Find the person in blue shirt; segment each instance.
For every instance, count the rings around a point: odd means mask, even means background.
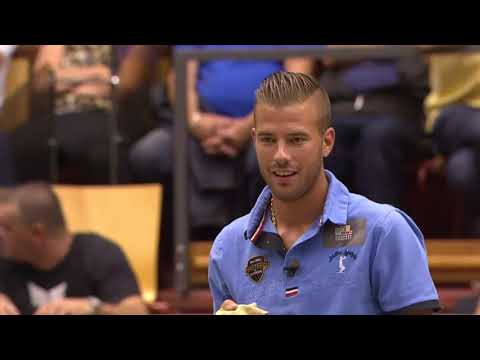
[[[255,90],[263,79],[272,73],[282,70],[297,71],[311,74],[313,70],[313,60],[306,58],[290,58],[283,61],[275,59],[259,60],[218,59],[200,62],[193,60],[188,63],[187,70],[187,121],[190,134],[190,151],[192,178],[192,225],[197,226],[223,226],[233,218],[230,214],[232,207],[231,192],[243,185],[239,173],[247,171],[253,178],[258,171],[256,167],[255,154],[251,146],[250,133],[253,122],[252,114]],[[130,165],[136,180],[143,182],[158,181],[165,182],[172,172],[173,149],[172,126],[168,124],[155,129],[134,145],[131,152]],[[176,52],[185,49],[221,49],[225,50],[248,49],[275,49],[282,46],[275,45],[176,45]],[[258,185],[251,190],[254,199],[258,194]]]
[[[192,227],[197,237],[213,238],[222,227],[250,207],[254,202],[263,185],[258,169],[250,136],[253,120],[252,114],[255,90],[263,79],[276,71],[284,70],[313,73],[313,63],[311,59],[299,57],[282,60],[273,59],[259,60],[218,59],[206,61],[189,61],[187,68],[187,116],[186,120],[189,130],[189,139],[188,150],[191,175],[190,188],[190,210]],[[162,247],[173,243],[172,173],[173,167],[173,125],[165,122],[147,134],[132,147],[130,155],[130,167],[137,182],[161,182],[164,188],[165,199],[164,204],[165,225],[162,235]],[[275,49],[282,46],[276,45],[185,45],[176,47],[175,52],[186,48],[236,50],[237,49]],[[162,254],[174,254],[170,248]],[[173,266],[173,261],[167,259],[163,264],[167,261]]]
[[[261,174],[267,184],[250,213],[234,221],[223,229],[215,240],[210,254],[208,278],[215,312],[221,308],[228,311],[236,310],[237,305],[255,304],[270,314],[360,314],[431,313],[439,308],[438,296],[429,271],[423,235],[410,217],[400,210],[389,205],[379,204],[359,195],[351,193],[330,171],[324,169],[324,160],[332,151],[335,141],[335,131],[330,125],[330,104],[328,95],[315,79],[305,74],[278,72],[265,79],[257,91],[254,115],[255,124],[252,133]]]

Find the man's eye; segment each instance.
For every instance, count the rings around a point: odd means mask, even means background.
[[[261,142],[267,144],[273,143],[274,141],[274,139],[269,137],[264,137],[260,139]]]
[[[301,144],[305,142],[307,140],[303,137],[295,137],[291,139],[292,143],[297,144]]]

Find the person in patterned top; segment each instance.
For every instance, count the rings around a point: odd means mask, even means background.
[[[48,163],[49,156],[48,139],[50,135],[49,114],[53,113],[54,134],[58,143],[59,182],[90,184],[108,183],[110,179],[109,174],[110,157],[109,147],[113,104],[117,103],[123,86],[129,89],[129,94],[133,93],[140,82],[146,82],[144,69],[151,64],[150,50],[147,46],[133,45],[41,45],[34,66],[34,88],[39,93],[48,93],[49,82],[44,81],[46,71],[50,71],[53,76],[53,94],[52,109],[48,109],[44,106],[42,111],[33,112],[33,118],[26,125],[16,131],[14,148],[16,168],[16,182],[21,183],[30,181],[51,179]],[[120,182],[127,182],[129,177],[126,162],[122,160],[126,154],[129,135],[120,131],[120,138],[124,139],[119,148],[119,162],[118,177]],[[112,84],[112,68],[122,80],[114,95]],[[124,82],[122,76],[122,69],[126,64],[128,69]]]

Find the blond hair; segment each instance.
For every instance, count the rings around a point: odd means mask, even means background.
[[[320,118],[321,129],[326,130],[331,125],[331,116],[330,101],[326,91],[315,78],[309,75],[301,73],[285,72],[276,72],[264,79],[255,94],[255,105],[262,103],[275,106],[284,106],[293,104],[302,103],[315,94],[319,94],[321,99],[318,104],[321,108],[321,120]]]

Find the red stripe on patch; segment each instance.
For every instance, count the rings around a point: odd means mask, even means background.
[[[296,289],[286,290],[285,295],[287,297],[292,297],[298,295],[299,291],[299,289],[298,288],[294,288]]]

